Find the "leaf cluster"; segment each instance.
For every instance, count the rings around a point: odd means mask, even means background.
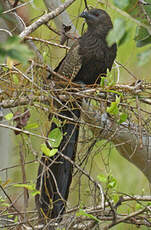
[[[107,41],[110,47],[115,42],[117,42],[119,46],[131,39],[131,34],[133,34],[132,20],[133,21],[137,23],[135,34],[133,38],[135,40],[136,46],[137,48],[147,46],[147,48],[141,52],[138,56],[138,63],[139,65],[143,65],[147,63],[151,57],[151,49],[149,45],[151,44],[151,25],[150,27],[151,21],[151,0],[141,1],[143,2],[136,0],[113,0],[114,5],[120,12],[124,17],[119,17],[114,20],[114,23],[113,28],[109,33],[107,37]]]
[[[20,37],[15,36],[11,36],[13,37],[9,37],[5,42],[0,43],[0,62],[3,63],[5,62],[5,59],[9,57],[10,58],[14,60],[16,60],[22,63],[23,64],[27,62],[28,58],[32,56],[32,53],[26,45],[21,43],[21,39],[18,38]]]

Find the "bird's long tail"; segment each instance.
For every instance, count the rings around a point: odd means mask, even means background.
[[[79,128],[77,124],[63,118],[62,119],[63,123],[65,123],[62,128],[63,138],[56,154],[52,157],[47,157],[44,155],[42,156],[40,165],[39,167],[37,180],[36,189],[40,191],[40,195],[36,195],[35,200],[37,208],[43,216],[46,216],[50,218],[57,218],[61,221],[61,216],[65,210],[66,202],[68,197],[69,189],[72,179],[72,172],[73,166],[71,162],[59,154],[59,152],[71,159],[73,162],[75,158],[77,144],[78,140]],[[73,119],[73,117],[80,118],[80,110],[76,109],[72,111],[65,111],[60,113],[64,117],[68,117]],[[56,124],[52,122],[51,130],[56,129]]]

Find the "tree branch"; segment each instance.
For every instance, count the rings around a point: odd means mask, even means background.
[[[24,37],[32,33],[33,32],[42,25],[47,23],[49,20],[53,19],[57,16],[59,15],[67,8],[75,1],[77,0],[66,0],[65,3],[64,3],[58,7],[58,8],[51,12],[45,15],[44,15],[41,17],[35,22],[30,25],[31,26],[26,27],[24,31],[19,35],[20,37],[20,38],[24,39]]]
[[[140,132],[139,127],[135,124],[129,121],[125,122],[120,125],[114,119],[109,117],[105,112],[103,115],[100,108],[100,112],[95,110],[97,109],[95,108],[85,101],[83,103],[84,112],[83,113],[83,119],[88,122],[86,123],[94,124],[99,127],[100,126],[103,128],[93,128],[91,125],[90,128],[98,139],[105,139],[108,141],[112,141],[120,154],[134,165],[138,167],[143,173],[146,176],[150,183],[151,183],[151,169],[150,165],[151,153],[151,137],[148,133],[148,132],[143,129],[142,130],[142,147],[140,144]]]
[[[66,13],[65,11],[61,13],[58,17],[54,18],[54,21],[58,30],[61,30],[62,28],[62,24],[68,25],[72,25],[72,30],[75,31],[76,31],[76,29],[73,24],[68,14],[67,15],[67,11]],[[52,11],[59,7],[62,3],[62,1],[60,0],[44,0],[44,2],[46,6],[49,11]]]

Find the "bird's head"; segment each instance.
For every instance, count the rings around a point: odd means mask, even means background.
[[[85,20],[88,25],[88,29],[103,30],[101,29],[109,31],[112,27],[112,24],[111,19],[109,15],[104,10],[100,9],[92,8],[94,9],[91,9],[87,11],[86,10],[81,13],[80,17],[85,18]]]

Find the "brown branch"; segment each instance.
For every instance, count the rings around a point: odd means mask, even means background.
[[[124,222],[132,218],[133,217],[137,216],[142,213],[146,210],[146,207],[138,211],[132,213],[124,217],[119,219],[120,220],[116,220],[107,226],[106,225],[103,229],[102,227],[102,230],[107,230],[114,226],[119,224],[120,223]]]
[[[93,183],[94,183],[95,186],[99,189],[101,197],[101,205],[104,210],[104,205],[105,199],[103,189],[100,183],[97,183],[87,172],[82,169],[76,164],[75,163],[75,162],[71,160],[71,159],[60,152],[59,153],[62,157],[68,161],[75,167],[80,171],[84,174],[82,175],[84,175]]]
[[[58,8],[51,12],[45,15],[44,15],[41,17],[35,22],[30,25],[31,26],[26,27],[24,31],[19,35],[20,37],[20,38],[24,39],[24,37],[32,33],[33,32],[42,25],[47,23],[49,20],[53,19],[60,14],[66,9],[75,1],[77,0],[66,0],[65,3],[64,3],[58,7]]]
[[[18,209],[14,206],[13,202],[9,196],[6,192],[2,185],[0,185],[0,188],[3,192],[5,196],[6,196],[10,203],[10,206],[13,207],[13,208],[20,216],[20,213]]]
[[[147,98],[139,98],[139,100],[147,104],[151,105],[151,99]]]
[[[0,169],[0,172],[6,171],[10,169],[14,169],[15,168],[20,167],[20,164],[17,164],[9,167],[3,168]],[[31,164],[37,162],[37,160],[34,160],[26,162],[23,164]]]
[[[15,99],[6,100],[2,100],[2,102],[0,104],[1,107],[6,108],[13,108],[19,106],[23,106],[27,105],[31,104],[29,105],[34,105],[35,102],[48,104],[50,101],[50,97],[44,96],[34,96],[30,95],[32,96],[22,97],[18,99],[13,98]]]
[[[126,66],[121,63],[117,61],[116,62],[116,63],[126,70],[130,75],[131,76],[136,80],[137,80],[137,78]]]
[[[9,129],[15,131],[17,131],[21,133],[25,133],[23,134],[34,136],[44,140],[48,140],[49,142],[50,138],[43,136],[30,132],[29,131],[20,129],[13,126],[2,124],[0,122],[0,127]],[[52,139],[51,141],[53,141]]]
[[[27,184],[26,174],[25,167],[25,160],[23,151],[22,146],[21,144],[20,148],[20,152],[19,150],[20,156],[20,160],[21,166],[22,176],[23,184]],[[26,213],[28,206],[28,200],[29,198],[28,189],[24,187],[23,189],[24,191],[24,221],[27,221]]]
[[[9,201],[10,203],[10,207],[14,207],[13,208],[19,215],[20,216],[23,218],[23,216],[19,211],[14,205],[11,199],[2,186],[0,184],[0,188],[3,192]],[[34,229],[31,223],[30,224],[28,220],[27,219],[26,224],[28,224],[31,228],[33,230],[34,230]]]
[[[142,133],[142,117],[140,109],[140,104],[138,96],[136,96],[136,103],[138,111],[138,120],[139,134],[139,139],[140,143],[138,144],[140,144],[140,148],[143,148]]]
[[[74,88],[69,88],[64,91],[64,94],[60,94],[62,93],[62,89],[58,88],[60,89],[54,88],[52,90],[48,85],[47,89],[48,88],[47,90],[42,90],[44,91],[46,95],[48,94],[50,89],[51,89],[51,92],[55,93],[56,97],[53,96],[52,97],[50,93],[49,96],[45,96],[41,95],[42,96],[37,96],[29,95],[29,96],[5,100],[3,100],[0,104],[1,107],[6,108],[11,108],[19,106],[28,105],[33,105],[35,101],[36,102],[41,103],[48,104],[52,98],[53,97],[53,99],[57,100],[57,97],[61,100],[64,101],[71,99],[71,94],[74,98],[73,99],[75,100],[75,97],[84,98],[94,99],[98,101],[100,101],[105,98],[106,92],[106,91],[110,90],[110,86],[103,89],[99,87],[93,88],[92,88],[88,86],[84,91],[81,85],[74,83],[75,84],[70,84],[76,87]],[[144,86],[142,82],[140,82],[134,86],[128,85],[123,85],[117,84],[111,88],[113,91],[116,90],[124,92],[129,92],[135,95],[139,95],[141,91],[145,90],[145,84]],[[47,70],[56,75],[63,80],[64,80],[64,84],[70,85],[69,84],[69,79],[66,78],[59,74],[54,71],[47,69]],[[142,102],[149,104],[151,103],[151,99],[139,98]],[[39,64],[34,64],[37,66],[41,68],[45,68],[47,67]],[[27,80],[31,82],[33,81],[25,75]],[[40,88],[39,87],[39,86],[35,83],[36,87]],[[58,82],[52,81],[56,84],[58,84]],[[3,90],[0,94],[1,94],[5,93],[4,92]],[[97,92],[98,96],[95,96]],[[110,101],[112,97],[112,95],[111,94]],[[114,97],[113,95],[113,99],[114,101]]]
[[[61,45],[56,43],[53,43],[53,42],[38,38],[27,36],[23,39],[26,40],[30,40],[44,43],[48,45],[51,45],[56,47],[63,48],[68,50],[71,48],[65,45]]]
[[[13,6],[14,7],[8,10],[3,11],[1,14],[4,15],[2,14],[7,14],[12,12],[15,11],[15,10],[28,5],[31,4],[31,1],[27,2],[26,2],[19,5],[14,4]]]

